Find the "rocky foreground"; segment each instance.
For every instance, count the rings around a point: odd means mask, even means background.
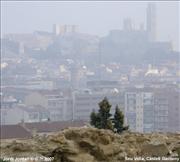
[[[177,161],[180,154],[180,134],[169,134],[171,133],[163,134],[158,133],[146,134],[134,133],[126,132],[119,135],[107,130],[101,130],[93,128],[70,128],[55,134],[47,136],[48,137],[37,136],[32,139],[24,140],[1,140],[1,157],[18,157],[52,157],[51,161],[58,162],[121,162],[125,161],[125,157],[130,160],[135,161],[134,157],[144,157],[145,161],[154,161],[149,158],[155,157],[160,158],[158,157],[170,158],[165,161]],[[163,161],[165,160],[154,160],[155,161]],[[143,160],[136,160],[141,162]],[[31,161],[30,159],[27,161]]]

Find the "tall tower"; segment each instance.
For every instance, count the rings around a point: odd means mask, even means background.
[[[20,54],[24,54],[25,49],[24,48],[24,44],[25,43],[21,42],[19,44],[19,52]]]
[[[156,7],[155,3],[151,2],[152,3],[148,3],[147,10],[147,15],[146,22],[147,20],[146,26],[147,24],[147,29],[148,37],[149,41],[156,41]]]
[[[60,34],[60,26],[58,24],[54,24],[53,27],[53,34],[57,36],[58,35]]]
[[[132,22],[130,18],[126,18],[125,20],[124,18],[123,25],[123,29],[126,31],[131,31],[133,29],[132,24]]]

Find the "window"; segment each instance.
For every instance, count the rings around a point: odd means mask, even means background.
[[[33,119],[38,119],[38,116],[40,116],[36,113],[33,113],[29,114],[29,119],[35,120]]]

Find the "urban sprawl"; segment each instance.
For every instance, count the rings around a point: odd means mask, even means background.
[[[41,31],[25,34],[5,34],[1,40],[1,72],[2,76],[1,83],[1,125],[8,127],[14,125],[18,126],[25,125],[30,129],[35,125],[40,125],[48,123],[54,123],[54,127],[57,127],[57,123],[63,123],[63,127],[73,125],[73,123],[77,126],[85,123],[89,123],[90,115],[93,110],[98,111],[99,107],[98,104],[105,96],[112,105],[112,114],[114,113],[116,105],[119,105],[125,116],[125,122],[129,127],[131,131],[144,133],[155,132],[176,132],[180,131],[180,87],[179,52],[173,49],[172,43],[168,41],[158,41],[156,37],[157,31],[156,6],[148,3],[146,17],[146,27],[142,24],[137,27],[133,26],[132,20],[129,18],[124,19],[123,25],[122,29],[110,30],[106,36],[102,37],[81,33],[76,25],[62,25],[54,24],[52,32]]]

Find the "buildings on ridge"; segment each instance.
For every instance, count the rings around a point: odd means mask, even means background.
[[[7,34],[3,40],[2,57],[1,71],[2,69],[1,118],[1,124],[16,124],[22,121],[30,123],[49,121],[53,122],[62,121],[68,121],[85,120],[89,123],[89,116],[93,109],[97,111],[99,102],[106,96],[112,105],[112,115],[116,105],[120,106],[125,115],[126,122],[132,131],[144,132],[161,131],[180,131],[180,109],[179,98],[180,86],[179,78],[180,74],[179,65],[179,53],[172,50],[171,42],[161,42],[157,40],[156,35],[157,22],[156,21],[156,7],[152,3],[147,6],[147,17],[146,28],[142,25],[138,28],[134,27],[131,18],[124,19],[123,28],[119,29],[111,30],[106,37],[101,37],[80,33],[74,25],[54,25],[54,32],[37,31],[31,34]]]

